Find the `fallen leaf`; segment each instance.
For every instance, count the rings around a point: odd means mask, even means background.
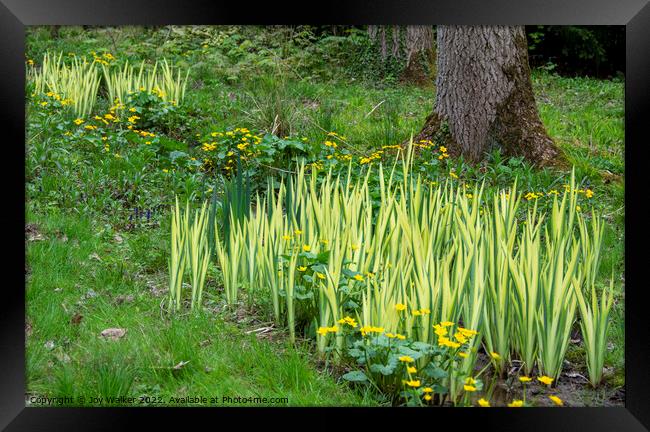
[[[71,318],[71,324],[78,325],[80,324],[84,316],[78,313],[74,313],[76,314]]]
[[[36,224],[29,224],[25,225],[25,231],[26,239],[29,241],[41,241],[45,240],[45,238],[40,232]]]
[[[101,262],[102,260],[96,252],[90,254],[88,258],[89,259],[94,259]]]
[[[102,331],[101,334],[102,337],[114,340],[117,340],[125,336],[127,330],[126,329],[118,328],[109,328]]]
[[[119,234],[115,234],[114,237],[114,241],[119,244],[123,243],[123,239]]]
[[[91,289],[90,288],[84,296],[84,298],[92,298],[97,297],[98,294],[93,290]]]
[[[120,295],[115,298],[115,303],[119,305],[119,304],[126,303],[132,303],[134,300],[134,296],[132,295]]]
[[[54,349],[55,345],[54,341],[50,340],[48,341],[46,341],[44,345],[46,349],[50,350]]]
[[[64,363],[68,363],[70,360],[70,359],[69,355],[64,352],[57,352],[56,354],[55,352],[55,356],[60,362]]]
[[[181,361],[172,368],[175,370],[179,370],[185,366],[185,365],[189,363],[189,361]]]

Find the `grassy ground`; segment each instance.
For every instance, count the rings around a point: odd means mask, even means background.
[[[181,178],[164,174],[158,157],[134,148],[123,148],[120,160],[62,139],[55,125],[41,120],[30,123],[28,134],[27,188],[28,192],[26,237],[29,271],[27,287],[27,391],[31,395],[105,397],[121,394],[161,396],[165,402],[172,396],[288,397],[288,405],[370,405],[382,403],[371,395],[350,388],[311,358],[309,345],[291,346],[285,342],[283,328],[259,334],[246,332],[267,327],[263,313],[224,309],[216,269],[211,270],[203,313],[171,320],[162,314],[161,303],[166,300],[169,220],[166,211],[156,212],[144,222],[133,222],[133,208],[152,208],[169,203],[175,194],[189,196],[206,186],[200,177]],[[104,49],[129,59],[169,57],[181,64],[194,64],[181,119],[163,135],[191,153],[198,144],[196,135],[232,127],[270,130],[279,120],[281,133],[306,137],[308,143],[321,143],[329,130],[346,136],[346,147],[353,155],[363,155],[380,146],[402,142],[419,129],[433,104],[436,88],[333,78],[324,72],[306,78],[303,70],[275,75],[249,58],[226,61],[216,45],[187,47],[187,40],[172,44],[165,30],[144,35],[136,29],[62,33],[61,39],[51,39],[47,30],[35,29],[28,38],[28,55],[37,61],[46,49],[81,54]],[[586,375],[579,339],[569,347],[566,398],[573,404],[601,405],[618,401],[617,390],[624,385],[624,245],[623,82],[561,77],[536,71],[532,78],[542,121],[575,168],[578,179],[597,193],[591,204],[607,217],[600,283],[613,273],[616,278],[617,294],[609,335],[607,386],[595,393],[582,385],[580,375]],[[506,186],[517,176],[527,190],[560,188],[569,173],[555,170],[537,170],[517,161],[506,161],[495,154],[481,171],[453,161],[450,165],[469,180],[486,180],[490,186]],[[99,336],[107,328],[126,328],[126,335],[115,341]],[[253,80],[248,69],[260,72]]]
[[[223,397],[241,397],[247,405],[270,405],[250,398],[288,398],[277,405],[316,406],[374,404],[373,400],[351,392],[327,373],[316,370],[306,354],[307,347],[291,347],[280,338],[259,338],[249,332],[265,325],[235,311],[219,310],[213,290],[209,290],[205,313],[172,320],[161,319],[161,305],[166,284],[164,267],[158,261],[164,250],[164,232],[146,231],[129,234],[115,234],[86,218],[53,214],[46,216],[29,214],[31,239],[28,249],[29,281],[27,292],[28,316],[27,370],[30,395],[85,397],[84,405],[96,405],[89,397],[103,398],[104,404],[111,405],[108,398],[120,395],[151,396],[150,404],[169,403],[171,397],[203,396],[216,398],[214,405],[241,405]],[[126,334],[117,341],[100,336],[102,331],[110,328],[126,329]],[[170,405],[188,405],[174,402]]]

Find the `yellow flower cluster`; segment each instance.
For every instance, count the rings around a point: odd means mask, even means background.
[[[363,337],[370,333],[378,333],[380,334],[384,332],[384,328],[382,327],[368,326],[364,326],[359,329]]]
[[[325,336],[329,333],[336,333],[338,330],[338,326],[334,325],[336,326],[328,327],[319,327],[317,333],[321,335],[321,336]]]
[[[95,62],[99,63],[103,65],[108,66],[109,65],[111,61],[115,60],[115,58],[112,54],[108,53],[104,53],[102,56],[98,55],[95,51],[91,51],[91,55],[93,56]]]
[[[337,138],[343,141],[346,141],[347,138],[345,136],[337,134],[336,132],[332,131],[327,134],[327,135],[332,137]]]
[[[478,334],[478,332],[474,330],[466,329],[462,327],[457,327],[453,335],[453,339],[449,337],[450,333],[448,328],[452,327],[454,323],[447,321],[433,325],[434,332],[438,337],[438,343],[440,346],[444,346],[456,349],[469,341],[474,336]],[[461,357],[466,357],[467,353],[462,353]]]
[[[529,201],[535,199],[540,198],[544,196],[544,193],[542,192],[534,193],[536,192],[528,192],[524,197],[525,199]]]
[[[162,99],[164,98],[165,94],[159,87],[154,87],[151,91],[152,94]]]
[[[370,156],[360,158],[360,164],[362,165],[367,164],[375,160],[381,159],[382,155],[385,152],[382,150],[378,150],[370,155]]]
[[[423,149],[429,149],[433,148],[435,152],[435,144],[430,140],[421,140],[417,143],[412,144],[416,147]],[[446,147],[444,146],[440,146],[437,150],[441,153],[436,157],[440,160],[442,160],[449,157],[448,151]]]
[[[395,338],[399,340],[405,340],[406,338],[407,337],[398,333],[395,334],[391,333],[385,333],[385,336],[388,338],[393,339]]]
[[[338,323],[344,325],[348,325],[354,328],[356,328],[358,324],[357,323],[355,319],[348,316],[346,316],[338,321]]]
[[[67,98],[63,98],[60,94],[50,91],[44,94],[46,95],[46,96],[60,102],[62,106],[70,105],[74,103],[75,102],[71,99]],[[41,106],[46,106],[48,103],[44,101],[40,102]]]
[[[426,308],[421,308],[423,309],[419,309],[413,310],[412,314],[415,316],[420,316],[430,314],[430,309]]]
[[[212,151],[216,149],[216,142],[208,143],[207,142],[202,144],[202,149],[205,151]]]

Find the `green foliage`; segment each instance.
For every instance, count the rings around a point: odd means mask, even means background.
[[[99,73],[94,62],[88,62],[85,57],[81,59],[74,57],[69,65],[63,62],[61,52],[58,56],[45,52],[39,71],[32,66],[28,71],[28,78],[33,84],[34,91],[33,95],[47,94],[47,96],[53,97],[63,106],[69,106],[73,108],[75,113],[80,116],[89,115],[95,104],[100,83]]]
[[[513,251],[547,247],[529,212],[552,214],[555,196],[574,189],[576,218],[591,221],[591,212],[603,215],[602,263],[595,277],[595,292],[585,292],[586,314],[577,301],[575,330],[596,314],[592,299],[601,298],[606,279],[623,271],[624,243],[623,82],[561,77],[537,70],[532,77],[543,123],[576,168],[574,187],[563,169],[536,169],[524,160],[504,157],[496,150],[479,167],[447,156],[444,133],[428,142],[415,143],[411,165],[379,172],[377,164],[392,168],[396,156],[409,152],[403,143],[420,128],[431,107],[435,90],[394,83],[397,73],[356,64],[363,50],[371,50],[365,29],[333,30],[306,26],[264,28],[238,27],[92,28],[62,27],[57,40],[44,28],[28,28],[28,71],[40,71],[45,52],[64,52],[61,62],[69,66],[84,55],[112,71],[145,61],[150,65],[165,57],[177,69],[190,71],[183,105],[167,103],[158,92],[138,91],[117,104],[101,89],[89,115],[77,115],[64,94],[36,92],[33,79],[27,85],[26,190],[29,222],[37,222],[46,240],[28,242],[29,281],[27,291],[28,322],[34,330],[27,343],[28,392],[47,395],[92,394],[123,390],[167,397],[181,392],[236,391],[248,395],[265,395],[270,384],[289,395],[291,404],[375,404],[387,400],[372,384],[356,386],[357,394],[335,384],[329,368],[316,372],[306,356],[313,348],[270,343],[242,333],[258,320],[276,321],[271,339],[312,339],[325,357],[357,370],[346,378],[379,381],[381,364],[371,372],[347,354],[354,341],[319,333],[321,327],[346,326],[335,319],[350,315],[366,324],[384,315],[387,329],[399,315],[378,313],[381,303],[363,302],[368,286],[399,286],[401,272],[367,272],[336,256],[336,236],[319,236],[334,206],[324,206],[320,222],[302,220],[307,194],[296,192],[295,167],[305,163],[304,177],[313,183],[316,198],[327,189],[326,175],[340,179],[341,190],[365,183],[364,209],[378,215],[389,192],[408,203],[414,197],[409,189],[388,191],[385,184],[400,185],[419,175],[426,191],[447,183],[471,203],[483,184],[484,211],[495,212],[492,198],[516,180],[521,196],[514,218],[523,235]],[[200,309],[161,321],[161,291],[166,302],[170,251],[171,213],[176,197],[193,209],[209,199],[207,235],[215,260],[230,266],[208,266]],[[463,406],[474,402],[473,392],[465,392],[463,377],[476,377],[475,361],[487,362],[490,375],[496,369],[508,371],[510,357],[532,365],[540,355],[534,309],[512,311],[502,329],[486,326],[455,374],[442,378],[447,400]],[[618,277],[605,303],[613,304],[591,324],[606,316],[610,326],[589,344],[594,359],[576,365],[603,371],[598,362],[615,371],[604,375],[599,391],[607,393],[624,381],[624,305]],[[536,304],[519,298],[530,294],[529,283],[503,304],[499,285],[482,300],[478,275],[472,275],[454,310],[468,329],[482,325],[481,300],[496,305],[487,314],[496,316],[518,304]],[[272,225],[287,218],[287,226],[271,241],[258,234],[265,219],[246,217],[251,204]],[[97,337],[103,329],[117,326],[129,329],[127,336],[111,345]],[[440,349],[431,328],[426,338],[418,327],[404,342],[419,341]],[[514,255],[507,278],[527,270],[521,256]],[[238,251],[238,259],[220,258],[216,244],[229,245],[220,251]],[[286,241],[301,248],[307,241],[312,250],[284,250]],[[487,280],[505,273],[485,267]],[[411,396],[386,391],[402,404]],[[419,366],[421,386],[433,384]],[[83,314],[82,325],[70,324],[76,312]],[[511,332],[509,355],[503,343],[509,327]],[[129,370],[116,370],[115,362],[131,363]],[[408,400],[429,403],[419,392]],[[502,353],[500,360],[486,355],[491,350]],[[100,384],[97,364],[105,363]],[[243,136],[252,143],[240,150]],[[432,278],[422,273],[419,285]],[[262,314],[254,319],[242,310]],[[329,290],[329,277],[339,277]],[[241,328],[227,323],[236,318]],[[398,226],[384,232],[401,232]]]

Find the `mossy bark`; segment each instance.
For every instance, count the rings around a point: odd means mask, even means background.
[[[522,156],[539,165],[548,165],[558,160],[559,151],[547,133],[539,117],[532,88],[524,28],[520,26],[438,26],[437,95],[433,112],[427,119],[423,128],[414,139],[431,139],[444,121],[449,127],[448,151],[453,155],[463,155],[467,161],[480,162],[492,148],[499,147],[506,156]]]

